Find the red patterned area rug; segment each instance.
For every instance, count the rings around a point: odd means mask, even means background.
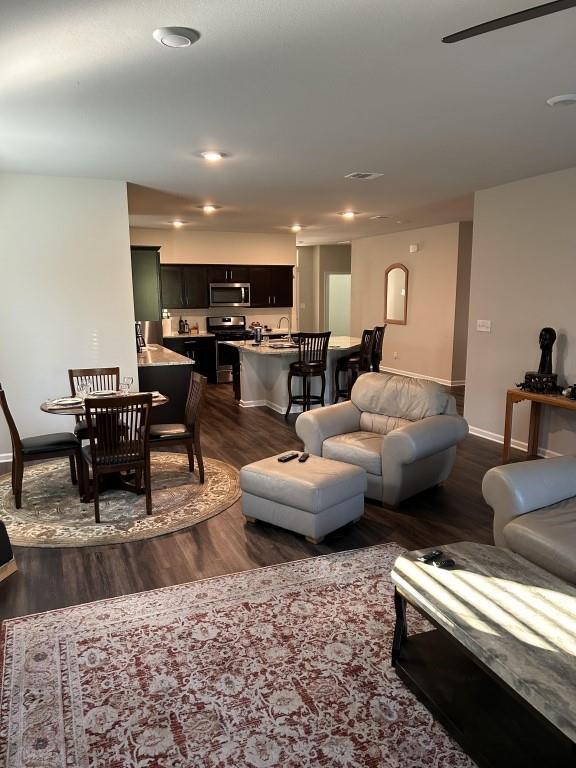
[[[391,544],[329,555],[6,621],[2,633],[3,666],[0,732],[0,765],[9,768],[206,768],[217,766],[260,768],[352,767],[421,768],[471,768],[473,764],[389,667],[394,611],[389,573],[400,548]],[[411,629],[422,629],[425,624],[414,616]]]

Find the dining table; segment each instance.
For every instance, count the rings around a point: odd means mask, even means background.
[[[49,414],[73,416],[78,420],[86,415],[84,401],[81,397],[63,396],[44,401],[40,406],[41,411]],[[102,490],[119,489],[135,492],[134,475],[130,473],[112,473],[101,476]],[[169,397],[157,391],[152,391],[152,407],[158,407],[166,404],[170,401]],[[124,393],[109,391],[108,396],[120,396]],[[84,502],[89,501],[90,495],[88,492],[82,500]],[[127,392],[126,395],[141,394],[147,394],[143,392]],[[92,393],[91,397],[98,397],[98,393]]]

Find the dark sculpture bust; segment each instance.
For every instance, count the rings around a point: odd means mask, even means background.
[[[539,343],[541,351],[541,357],[539,367],[537,372],[533,371],[526,372],[524,382],[518,385],[522,390],[547,394],[556,394],[562,390],[558,387],[557,380],[557,374],[552,372],[552,349],[557,337],[554,329],[550,327],[543,327],[539,336]]]
[[[545,327],[540,331],[539,342],[541,351],[542,349],[540,363],[538,371],[539,374],[552,374],[552,349],[556,339],[556,333],[554,329],[550,327]]]

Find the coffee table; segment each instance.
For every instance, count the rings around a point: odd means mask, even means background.
[[[397,559],[391,575],[395,588],[396,623],[391,661],[398,674],[452,734],[480,767],[565,768],[576,766],[576,588],[508,550],[467,542],[437,547],[457,564],[452,570],[444,570],[416,561],[426,550],[407,553]],[[413,635],[408,635],[406,608],[408,602],[436,628]]]

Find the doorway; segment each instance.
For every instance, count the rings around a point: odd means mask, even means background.
[[[351,273],[326,273],[325,300],[325,329],[331,331],[333,336],[349,336],[351,323]]]

